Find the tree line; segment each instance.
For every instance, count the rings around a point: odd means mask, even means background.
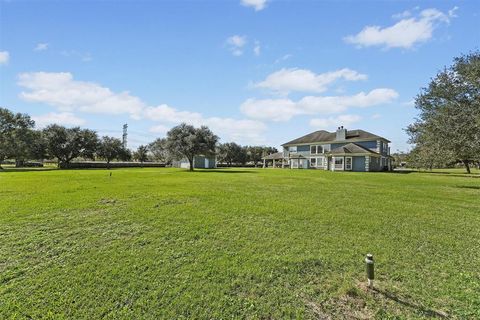
[[[229,166],[236,165],[244,165],[248,162],[252,162],[256,166],[263,156],[278,151],[274,148],[261,146],[241,146],[233,142],[229,143],[219,144],[219,139],[207,126],[196,127],[183,123],[171,129],[164,138],[159,138],[149,144],[141,145],[133,151],[125,147],[120,139],[109,136],[99,137],[96,131],[77,127],[69,128],[56,124],[52,124],[41,130],[35,129],[35,121],[27,114],[15,113],[5,108],[0,108],[0,168],[3,161],[7,159],[14,159],[17,167],[23,166],[30,160],[56,159],[59,167],[68,168],[70,163],[75,159],[79,158],[91,160],[103,160],[107,162],[107,167],[113,160],[126,161],[136,160],[142,163],[148,161],[156,161],[169,164],[176,160],[188,159],[192,171],[194,157],[200,155],[217,155],[217,159]]]

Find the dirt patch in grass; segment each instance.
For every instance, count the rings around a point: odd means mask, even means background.
[[[160,199],[154,206],[154,208],[160,208],[166,206],[185,205],[192,204],[196,204],[200,203],[198,198],[190,197],[186,197],[184,198],[170,198]]]
[[[100,204],[107,205],[115,205],[119,202],[118,201],[117,199],[109,198],[102,198],[99,202]]]
[[[318,303],[311,301],[307,301],[306,304],[307,308],[312,312],[315,318],[324,320],[337,319],[371,319],[373,316],[373,312],[367,308],[367,304],[363,297],[355,290],[348,290],[346,293],[336,298],[332,298],[320,303]]]

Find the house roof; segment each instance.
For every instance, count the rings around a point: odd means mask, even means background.
[[[283,159],[283,157],[284,157],[282,152],[277,152],[279,153],[274,153],[266,156],[261,159],[269,160],[272,160]]]
[[[306,135],[283,144],[282,146],[286,145],[297,144],[311,143],[326,142],[336,142],[336,132],[330,132],[323,130],[319,130]],[[353,130],[348,130],[347,132],[345,142],[350,140],[354,141],[358,141],[372,139],[376,140],[381,139],[391,142],[389,140],[382,137],[360,129]]]
[[[347,144],[333,149],[328,153],[333,155],[338,154],[379,154],[375,152],[354,143],[349,143]]]

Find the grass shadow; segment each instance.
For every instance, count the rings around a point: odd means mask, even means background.
[[[221,169],[204,169],[200,170],[196,170],[193,172],[200,173],[244,173],[257,174],[257,172],[252,170],[239,170]],[[183,172],[191,172],[187,170]]]
[[[416,170],[408,169],[396,169],[398,170],[388,171],[383,171],[387,173],[403,174],[407,174],[415,172],[417,172]]]
[[[472,189],[476,190],[480,190],[480,186],[467,186],[464,185],[460,186],[456,186],[457,188]]]
[[[424,307],[416,303],[407,300],[387,290],[383,290],[378,288],[373,288],[373,291],[379,294],[384,298],[392,300],[404,306],[414,309],[423,314],[429,317],[444,318],[449,318],[448,314],[444,312],[430,309]]]
[[[60,170],[57,168],[2,168],[4,169],[0,169],[0,173],[4,173],[23,172],[40,172],[47,171]]]

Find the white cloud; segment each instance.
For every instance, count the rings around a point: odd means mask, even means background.
[[[248,116],[252,118],[264,120],[279,121],[287,121],[295,115],[299,114],[297,108],[296,103],[289,99],[247,99],[240,107],[242,112]]]
[[[377,114],[374,114],[370,117],[373,119],[378,119],[382,117],[381,114],[375,113]]]
[[[243,54],[244,48],[247,43],[247,36],[234,35],[228,38],[227,37],[226,43],[229,49],[232,53],[235,56],[239,56]]]
[[[198,125],[204,117],[199,113],[187,111],[180,111],[176,109],[165,104],[163,104],[155,107],[147,107],[143,113],[146,118],[151,120],[158,121],[163,121],[172,123],[176,123],[187,122]]]
[[[241,0],[241,4],[244,6],[251,7],[253,7],[255,11],[259,11],[264,9],[266,7],[267,1],[268,0]]]
[[[41,128],[45,127],[50,124],[56,124],[70,126],[79,126],[85,124],[85,120],[76,116],[72,113],[68,112],[64,112],[60,113],[50,113],[38,116],[34,116],[31,118],[35,121],[37,128]]]
[[[34,72],[20,74],[18,78],[18,84],[25,89],[19,96],[26,101],[44,103],[55,107],[61,112],[47,114],[42,116],[34,117],[39,126],[44,126],[50,123],[58,123],[68,125],[80,125],[86,122],[72,114],[76,111],[88,113],[116,115],[128,114],[135,119],[148,119],[158,123],[149,129],[154,133],[164,133],[168,131],[170,126],[185,122],[196,126],[207,125],[217,134],[227,141],[231,140],[246,143],[260,143],[264,140],[265,124],[257,120],[213,117],[204,117],[201,113],[179,110],[164,104],[154,107],[148,106],[139,98],[132,95],[127,91],[116,93],[108,88],[92,82],[78,81],[74,79],[72,74],[67,72],[60,73]]]
[[[8,51],[0,51],[0,65],[5,64],[7,64],[9,60],[10,56]]]
[[[295,102],[289,99],[248,99],[240,107],[243,113],[252,118],[256,119],[276,121],[286,121],[297,115],[309,115],[322,114],[324,115],[344,112],[350,108],[362,108],[389,103],[398,97],[398,93],[395,90],[386,88],[378,88],[367,93],[363,92],[349,96],[307,96]]]
[[[410,17],[413,14],[408,10],[407,10],[403,11],[403,12],[392,15],[392,18],[395,19],[401,19]]]
[[[67,57],[76,57],[80,59],[81,61],[85,62],[89,62],[93,60],[93,59],[92,55],[88,52],[81,52],[74,50],[64,50],[60,53],[64,56]]]
[[[91,113],[114,114],[129,114],[133,117],[138,117],[145,106],[145,104],[137,97],[133,96],[127,91],[116,93],[107,88],[95,83],[74,80],[72,74],[67,72],[55,73],[41,72],[21,73],[18,78],[18,84],[27,90],[20,93],[20,98],[27,101],[44,103],[55,107],[62,111],[79,111]]]
[[[48,45],[50,44],[47,43],[39,43],[35,46],[34,51],[43,51],[48,49]]]
[[[171,129],[167,126],[163,125],[155,125],[148,130],[153,133],[164,134],[170,130]]]
[[[164,104],[158,106],[146,108],[144,114],[146,118],[156,121],[162,122],[163,124],[149,128],[151,132],[160,133],[164,133],[170,129],[164,123],[174,125],[184,122],[195,126],[206,125],[215,133],[221,136],[224,141],[235,141],[241,143],[261,143],[264,139],[264,134],[266,127],[264,123],[256,120],[213,117],[204,117],[201,113],[186,111],[182,111]]]
[[[371,26],[367,26],[357,34],[348,36],[343,39],[348,43],[354,44],[359,47],[380,46],[387,48],[410,48],[419,43],[425,42],[432,38],[434,30],[442,23],[448,24],[451,18],[455,17],[456,6],[446,14],[434,8],[422,10],[417,17],[409,17],[406,12],[400,14],[404,18],[395,24],[389,27]]]
[[[255,41],[255,45],[253,49],[253,51],[255,55],[255,56],[259,56],[261,53],[261,48],[260,43],[259,41]]]
[[[358,122],[363,118],[359,116],[351,114],[343,114],[345,115],[340,115],[336,117],[320,118],[315,118],[310,120],[310,126],[319,129],[333,129],[339,126],[343,126],[348,127],[354,123]]]
[[[326,73],[316,74],[310,70],[293,68],[289,69],[284,68],[269,75],[265,80],[255,84],[255,87],[269,89],[278,93],[287,94],[292,91],[309,92],[314,92],[318,93],[323,92],[328,88],[326,87],[339,79],[350,81],[366,80],[368,75],[361,74],[356,71],[346,68]]]
[[[274,61],[274,64],[277,64],[283,61],[290,59],[292,56],[292,54],[287,54],[283,55],[283,56],[279,58]]]

